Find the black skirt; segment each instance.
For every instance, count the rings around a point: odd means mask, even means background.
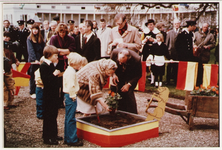
[[[164,75],[165,73],[165,64],[162,66],[151,65],[151,71],[153,72],[154,76],[160,75]]]

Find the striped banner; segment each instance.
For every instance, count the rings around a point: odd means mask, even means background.
[[[142,64],[142,76],[139,80],[135,89],[136,90],[143,92],[145,91],[146,79],[146,61],[142,61],[141,64],[142,62],[141,66]]]
[[[179,61],[178,68],[177,82],[176,89],[182,90],[186,90],[190,91],[193,90],[196,83],[197,74],[198,64],[197,62],[189,62]]]
[[[19,91],[21,86],[29,86],[29,83],[27,85],[27,81],[28,79],[28,83],[29,81],[30,76],[29,78],[25,78],[18,77],[14,78],[15,80],[15,95],[18,95]],[[28,63],[24,62],[26,63],[21,62],[17,68],[17,71],[16,72],[19,72],[23,74],[21,74],[23,77],[24,73],[26,75],[27,72],[31,64],[32,64],[34,63],[26,62]],[[15,72],[15,71],[14,69],[14,74]],[[16,73],[17,74],[19,73]]]
[[[13,86],[29,86],[29,82],[30,76],[25,73],[19,72],[15,70],[12,69],[12,76],[15,81],[15,85]]]
[[[216,86],[218,82],[218,65],[216,64],[203,64],[204,69],[203,78],[203,85],[204,87],[208,87],[209,85],[212,86]]]

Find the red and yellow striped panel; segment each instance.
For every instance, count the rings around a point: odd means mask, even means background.
[[[110,132],[97,128],[93,126],[88,125],[80,122],[77,122],[77,133],[78,137],[86,140],[90,142],[94,143],[103,147],[119,147],[130,144],[134,143],[147,139],[155,137],[158,137],[159,133],[158,132],[159,122],[157,121],[153,122],[149,122],[135,126],[130,127]]]

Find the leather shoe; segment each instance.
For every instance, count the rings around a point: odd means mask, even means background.
[[[58,145],[58,141],[57,140],[53,138],[54,139],[44,139],[44,144],[54,145]]]
[[[78,139],[78,141],[74,143],[67,143],[67,145],[72,146],[83,146],[83,142],[82,141]]]
[[[7,107],[12,108],[14,108],[18,106],[19,105],[10,105]]]
[[[4,110],[9,110],[10,108],[8,106],[4,106]]]
[[[62,139],[63,141],[63,137],[59,136],[57,136],[56,139],[57,140],[61,141]]]

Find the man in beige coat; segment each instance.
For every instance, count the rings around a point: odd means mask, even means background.
[[[141,43],[140,35],[137,28],[134,27],[128,24],[126,19],[126,15],[120,13],[115,16],[114,20],[117,26],[112,29],[110,37],[111,40],[109,46],[109,52],[110,54],[112,50],[116,48],[126,48],[134,51],[138,53],[142,46],[142,41]]]

